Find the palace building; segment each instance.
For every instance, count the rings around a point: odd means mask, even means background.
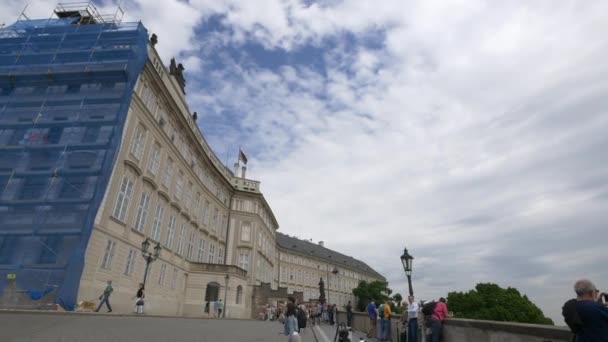
[[[257,181],[246,178],[246,157],[242,154],[232,170],[223,165],[206,141],[198,125],[198,115],[187,106],[184,67],[172,59],[167,68],[155,49],[159,37],[148,32],[142,23],[123,23],[120,9],[112,16],[101,15],[92,3],[59,4],[54,11],[56,18],[35,20],[23,16],[15,23],[0,29],[0,308],[44,308],[58,305],[72,311],[80,301],[97,301],[108,279],[113,281],[114,292],[110,300],[115,312],[131,312],[137,286],[146,279],[146,312],[161,315],[202,316],[204,303],[225,300],[227,317],[250,318],[256,304],[264,300],[254,289],[265,284],[277,292],[283,286],[289,293],[302,292],[304,300],[318,299],[318,281],[329,276],[328,295],[331,303],[346,304],[359,280],[385,279],[364,263],[312,243],[277,233],[279,225]],[[148,261],[142,257],[143,246],[148,247]]]

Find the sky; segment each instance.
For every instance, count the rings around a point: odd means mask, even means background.
[[[279,222],[281,232],[304,239],[324,240],[328,247],[364,261],[386,277],[394,292],[407,293],[407,283],[399,258],[405,246],[414,257],[413,288],[418,299],[429,299],[471,289],[480,281],[515,287],[540,306],[546,315],[562,325],[561,304],[574,295],[572,285],[577,278],[588,277],[601,289],[608,289],[608,250],[605,246],[608,220],[608,26],[606,1],[573,1],[383,0],[313,1],[281,0],[231,1],[122,0],[126,21],[142,21],[149,31],[158,34],[158,50],[167,65],[172,56],[185,65],[190,109],[199,113],[198,123],[219,158],[232,165],[240,145],[249,157],[249,178],[257,179]],[[0,24],[14,22],[27,2],[22,0],[5,0],[0,3]],[[44,0],[31,0],[26,11],[29,18],[49,18],[55,4]],[[97,2],[104,13],[114,13],[115,2]]]

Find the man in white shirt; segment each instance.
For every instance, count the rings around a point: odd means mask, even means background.
[[[413,296],[408,296],[408,302],[409,302],[407,311],[408,313],[408,321],[407,325],[408,335],[408,341],[417,341],[418,320],[419,306],[415,301]]]

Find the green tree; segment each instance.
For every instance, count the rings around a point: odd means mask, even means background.
[[[353,289],[353,293],[357,298],[357,306],[358,311],[365,311],[366,308],[371,299],[376,299],[376,301],[386,301],[389,297],[385,294],[387,291],[387,283],[379,281],[368,282],[364,281],[360,281],[357,288]]]
[[[505,289],[495,284],[489,283],[478,283],[474,289],[467,292],[452,292],[448,293],[448,302],[449,310],[453,312],[455,317],[484,320],[504,321],[539,324],[553,325],[553,321],[549,318],[545,317],[542,311],[524,295],[522,296],[517,289],[509,287]]]
[[[396,293],[393,297],[393,299],[397,304],[397,306],[401,306],[401,305],[403,298],[401,294],[400,293]]]

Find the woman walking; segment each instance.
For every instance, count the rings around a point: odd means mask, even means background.
[[[139,283],[139,288],[136,294],[136,302],[135,300],[136,312],[138,314],[143,314],[144,302],[145,292],[143,283]]]

